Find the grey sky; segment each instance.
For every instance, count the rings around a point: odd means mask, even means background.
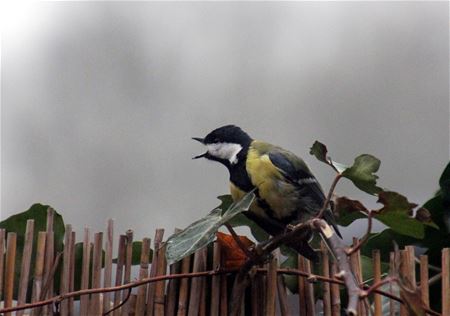
[[[256,138],[276,143],[303,156],[326,189],[331,182],[332,172],[308,155],[310,145],[317,139],[327,144],[333,157],[342,163],[350,163],[357,154],[370,152],[381,159],[380,184],[405,194],[418,203],[424,202],[437,188],[437,179],[449,157],[448,2],[345,2],[178,3],[122,2],[38,2],[33,9],[33,20],[21,28],[20,37],[13,28],[2,34],[2,178],[1,218],[26,209],[36,201],[53,205],[79,233],[86,224],[96,230],[104,230],[107,218],[114,217],[118,233],[133,227],[138,237],[152,236],[156,227],[164,227],[170,232],[176,227],[183,227],[205,214],[219,202],[214,197],[228,192],[227,171],[220,165],[190,158],[204,150],[189,137],[204,135],[215,127],[230,123],[238,124]],[[344,182],[337,192],[363,199],[373,206],[374,200],[358,192]],[[358,233],[362,229],[356,225],[353,232]]]

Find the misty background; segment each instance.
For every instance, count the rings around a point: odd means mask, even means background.
[[[215,197],[228,192],[228,176],[225,168],[217,163],[190,159],[204,150],[191,136],[204,136],[214,128],[231,123],[239,125],[255,138],[278,144],[303,156],[327,191],[333,177],[332,170],[309,155],[309,148],[316,139],[327,144],[332,158],[349,165],[358,154],[369,153],[381,158],[380,185],[407,195],[412,202],[423,203],[435,192],[440,173],[449,159],[449,97],[448,2],[284,2],[181,2],[38,2],[20,12],[20,19],[13,18],[2,34],[1,219],[25,210],[37,202],[51,204],[78,233],[86,226],[104,231],[107,218],[114,218],[117,233],[132,227],[137,238],[153,237],[155,228],[164,227],[169,235],[176,226],[182,228],[206,214],[220,202]],[[376,206],[374,198],[359,192],[344,180],[336,193],[362,199],[370,206]],[[365,231],[366,223],[358,222],[343,233],[348,237]]]

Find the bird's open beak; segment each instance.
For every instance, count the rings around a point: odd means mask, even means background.
[[[203,144],[204,144],[204,138],[194,137],[192,137],[192,139],[197,141]],[[202,154],[194,157],[191,159],[197,159],[201,158],[206,157],[207,153],[208,152],[206,152]]]

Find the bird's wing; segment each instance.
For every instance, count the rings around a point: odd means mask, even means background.
[[[299,194],[304,198],[301,200],[305,202],[305,206],[308,211],[317,212],[322,206],[325,200],[325,197],[321,187],[317,180],[310,171],[304,162],[297,156],[285,150],[277,149],[269,152],[268,155],[273,165],[277,167],[280,172],[287,181],[299,189]]]
[[[302,209],[303,209],[310,213],[315,214],[322,208],[326,198],[320,185],[307,166],[305,162],[294,154],[278,147],[275,147],[267,153],[273,165],[276,166],[285,179],[296,187],[300,196],[299,203]],[[325,220],[334,227],[335,231],[341,236],[336,224],[334,217],[330,209],[328,209],[324,214]]]

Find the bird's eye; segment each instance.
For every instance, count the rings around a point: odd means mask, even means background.
[[[213,143],[218,143],[219,141],[219,139],[218,138],[214,138]]]

